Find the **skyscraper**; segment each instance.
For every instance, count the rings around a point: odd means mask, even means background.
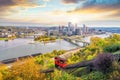
[[[68,22],[68,27],[71,27],[72,25],[72,23],[70,22]]]
[[[72,29],[72,23],[70,22],[68,22],[68,35],[72,35],[71,27]]]
[[[89,30],[87,26],[84,24],[83,25],[83,31],[82,29],[83,33],[84,34],[86,34],[84,35],[88,34]]]

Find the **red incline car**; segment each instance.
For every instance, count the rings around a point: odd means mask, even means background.
[[[67,65],[67,60],[63,58],[59,57],[55,57],[54,60],[55,58],[55,66],[56,68],[60,67],[61,68],[65,68]]]

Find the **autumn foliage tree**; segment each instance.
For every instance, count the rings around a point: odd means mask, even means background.
[[[0,80],[2,80],[2,73],[0,71]]]
[[[108,41],[110,45],[111,44],[120,43],[120,34],[112,34],[114,35],[110,35],[110,37],[106,38],[106,41]]]
[[[40,70],[42,67],[36,64],[33,59],[28,59],[26,60],[21,62],[17,62],[13,64],[11,68],[9,69],[8,73],[4,78],[4,80],[44,80],[45,79],[45,75],[41,73],[40,74]]]

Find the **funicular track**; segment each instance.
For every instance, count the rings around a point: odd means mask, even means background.
[[[75,74],[74,73],[77,75],[81,75],[82,73],[83,72],[89,73],[90,72],[96,69],[94,68],[93,63],[95,59],[92,60],[79,62],[74,64],[68,65],[66,67],[62,68],[59,66],[53,69],[50,69],[42,71],[42,73],[50,73],[54,72],[55,69],[61,70],[71,74]],[[115,54],[113,55],[114,59],[114,60],[118,61],[120,64],[120,54]],[[79,69],[81,68],[85,68],[83,70]],[[79,72],[80,70],[81,72],[81,73]]]

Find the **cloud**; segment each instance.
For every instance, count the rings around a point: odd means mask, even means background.
[[[67,4],[73,4],[77,3],[81,1],[86,1],[84,0],[62,0],[62,3]]]
[[[120,5],[120,0],[86,0],[82,7],[82,8],[86,8],[94,6],[96,7],[99,6],[97,7],[101,6],[105,7],[109,6],[107,7],[112,6]]]
[[[119,15],[120,15],[119,11],[120,13],[120,0],[86,0],[83,4],[82,6],[79,6],[75,9],[67,12],[70,13],[85,14],[92,14],[103,13],[107,12],[105,13],[109,12],[113,12],[112,13],[107,15],[111,15],[112,17],[112,15],[120,17]]]
[[[29,6],[30,7],[31,5],[31,7],[35,6],[39,6],[39,3],[38,5],[37,0],[34,1],[30,0],[0,0],[0,7],[8,7],[19,6],[23,7],[22,6],[24,7]]]
[[[46,1],[40,0],[0,0],[0,17],[5,16],[6,16],[15,12],[20,12],[18,11],[23,10],[27,8],[41,7],[45,7],[45,6],[44,2]]]

